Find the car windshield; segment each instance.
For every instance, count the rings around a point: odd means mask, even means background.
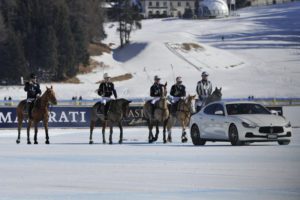
[[[228,115],[233,115],[250,114],[271,114],[269,110],[266,109],[266,108],[259,104],[252,104],[242,103],[238,104],[239,103],[235,104],[227,104],[226,107]]]

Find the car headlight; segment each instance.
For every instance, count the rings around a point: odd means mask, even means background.
[[[291,123],[289,121],[285,126],[285,128],[290,128],[291,127]]]
[[[256,128],[257,126],[258,125],[252,124],[250,124],[246,122],[242,122],[242,125],[246,128]]]

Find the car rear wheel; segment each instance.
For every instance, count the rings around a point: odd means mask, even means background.
[[[231,126],[230,124],[229,131],[229,139],[232,145],[235,146],[243,145],[244,143],[239,140],[239,136],[237,128],[233,123]]]
[[[201,139],[200,135],[200,131],[197,125],[193,125],[191,128],[191,136],[193,144],[197,146],[204,145],[205,145],[206,141],[202,139]]]
[[[278,144],[281,145],[288,145],[290,142],[290,140],[286,140],[284,141],[278,141]]]

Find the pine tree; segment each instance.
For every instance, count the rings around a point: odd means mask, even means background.
[[[119,13],[118,16],[119,25],[118,29],[120,36],[120,43],[122,48],[126,42],[127,45],[130,41],[130,35],[132,31],[132,30],[141,29],[142,27],[141,21],[141,17],[139,13],[139,10],[138,5],[133,4],[131,0],[125,0],[123,1],[119,0],[118,9],[117,7],[115,12]]]
[[[20,36],[16,35],[14,31],[10,30],[8,32],[8,37],[3,49],[4,51],[1,52],[1,57],[2,57],[0,65],[1,65],[1,74],[2,78],[5,77],[10,77],[8,78],[13,81],[10,81],[14,83],[19,83],[20,77],[23,74],[27,75],[28,73],[28,69],[26,65],[26,61],[24,56],[24,52],[22,47],[21,42]]]

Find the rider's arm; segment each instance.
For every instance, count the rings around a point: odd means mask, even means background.
[[[155,87],[151,86],[150,91],[150,96],[153,97],[155,96],[154,92],[154,88]]]
[[[171,88],[170,94],[171,96],[175,96],[175,88],[174,84]]]
[[[117,93],[115,89],[114,84],[112,84],[112,91],[115,98],[116,100],[117,98]]]
[[[199,81],[197,84],[196,91],[199,97],[201,96],[200,83]]]
[[[26,82],[24,87],[24,91],[28,92],[29,88],[29,82]]]
[[[102,96],[103,92],[103,85],[102,82],[99,86],[98,93],[99,96]]]
[[[186,95],[186,90],[184,85],[183,87],[183,94],[182,94],[184,98]]]
[[[37,84],[37,94],[41,95],[42,92],[41,91],[40,86],[41,85]]]
[[[209,84],[208,95],[211,95],[212,93],[212,85],[210,81]]]

